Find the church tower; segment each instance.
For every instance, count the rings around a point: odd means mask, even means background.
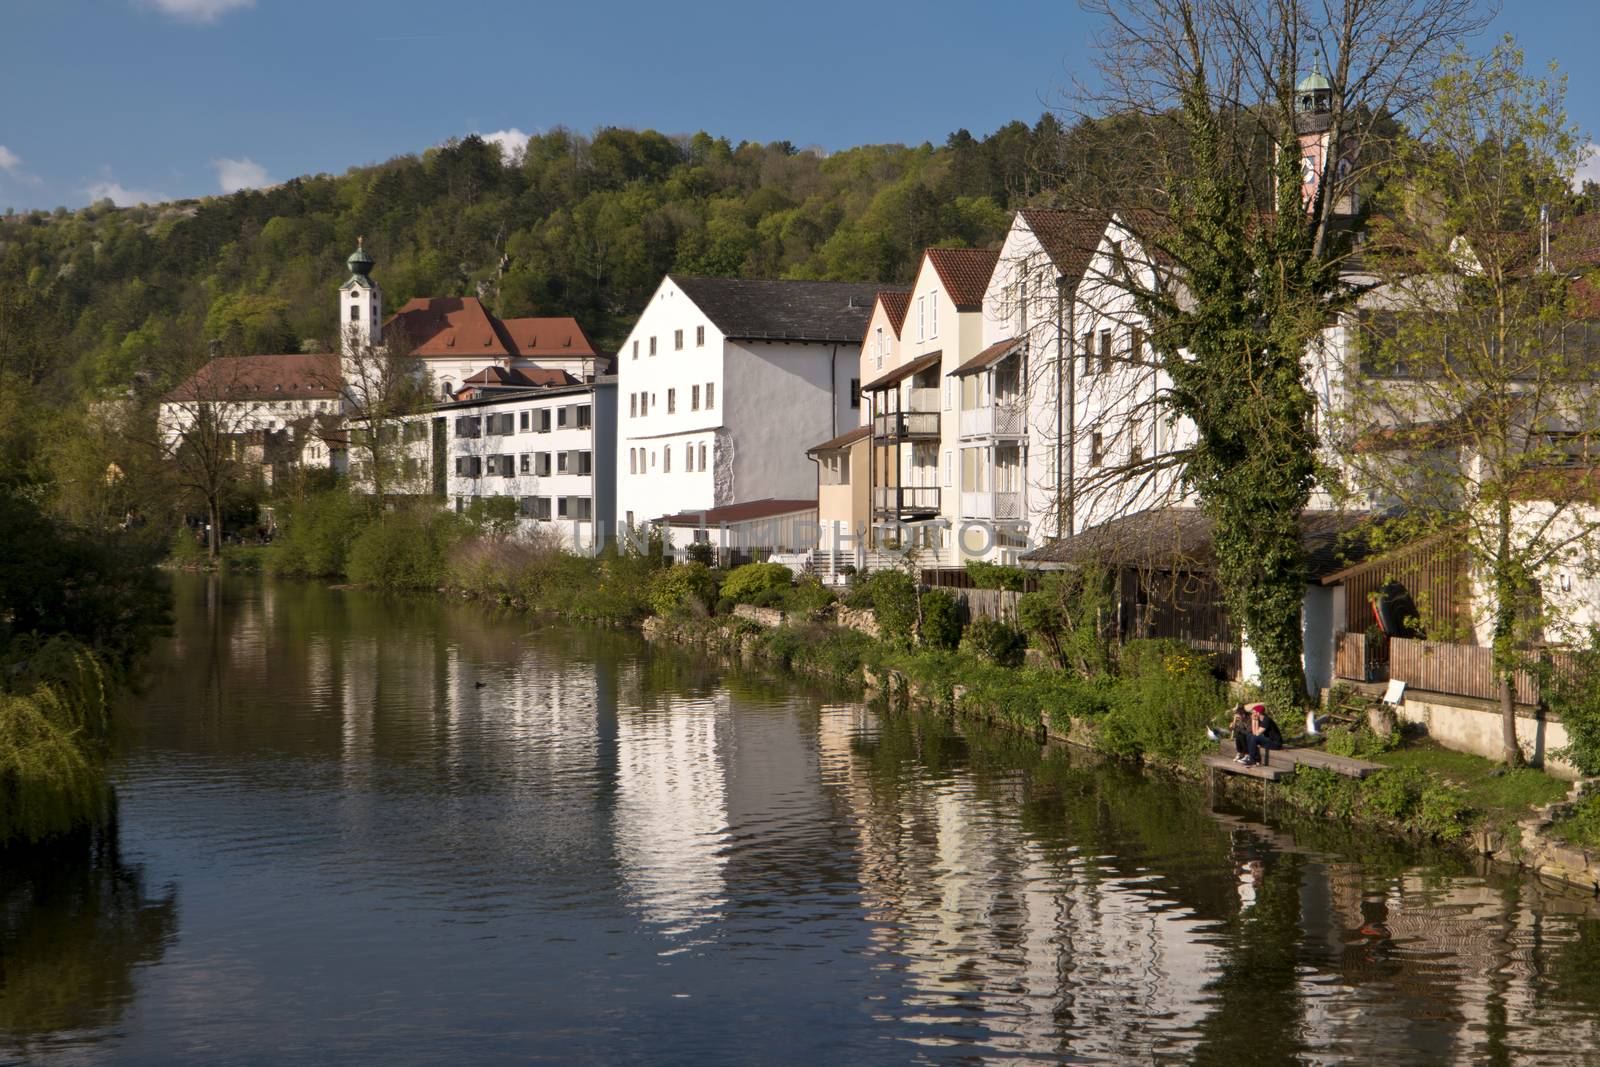
[[[364,249],[364,239],[358,237],[358,249],[346,260],[352,276],[340,287],[338,316],[342,355],[346,360],[382,344],[382,302],[381,289],[369,278],[376,261]]]
[[[1349,140],[1330,169],[1333,89],[1327,78],[1316,69],[1297,84],[1295,98],[1295,129],[1298,145],[1303,203],[1309,208],[1317,195],[1318,188],[1325,176],[1339,182],[1348,174],[1353,164],[1354,143]],[[1355,192],[1347,190],[1333,209],[1338,214],[1353,214],[1356,209]]]

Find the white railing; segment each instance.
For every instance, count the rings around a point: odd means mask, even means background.
[[[983,407],[961,410],[960,415],[960,434],[965,437],[1008,436],[1021,436],[1024,432],[1025,421],[1023,406],[1014,404],[996,404]]]
[[[1021,493],[1016,491],[996,492],[985,491],[977,492],[963,491],[960,496],[961,519],[1013,520],[1022,518],[1022,502]]]

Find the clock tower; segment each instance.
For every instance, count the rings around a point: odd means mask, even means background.
[[[1333,90],[1330,82],[1316,69],[1296,85],[1295,102],[1295,128],[1300,166],[1300,182],[1303,202],[1308,209],[1315,199],[1320,183],[1328,177],[1338,183],[1348,174],[1354,162],[1355,144],[1348,138],[1330,167],[1329,159],[1335,153],[1331,141]],[[1354,192],[1346,190],[1334,206],[1336,214],[1353,214],[1356,209],[1356,198]]]

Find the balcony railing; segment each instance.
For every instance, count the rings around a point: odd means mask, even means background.
[[[988,406],[962,410],[960,414],[960,432],[963,437],[984,437],[988,436],[1019,437],[1025,433],[1024,408],[1019,404],[995,404]]]
[[[940,414],[935,411],[902,411],[877,415],[874,419],[874,437],[900,439],[938,438],[940,434]]]
[[[961,496],[961,519],[1020,520],[1022,516],[1022,494],[1016,491],[978,492],[962,491]]]
[[[935,486],[878,486],[873,489],[874,510],[878,512],[901,516],[938,514],[940,507],[940,489]]]

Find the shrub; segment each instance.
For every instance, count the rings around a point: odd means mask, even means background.
[[[1546,688],[1550,710],[1559,715],[1568,737],[1568,745],[1551,754],[1570,763],[1586,776],[1600,775],[1600,631],[1591,631],[1587,646],[1573,653],[1574,671],[1557,674]]]
[[[787,591],[793,583],[792,572],[782,564],[770,563],[751,563],[736,568],[729,573],[722,586],[722,594],[738,603],[755,603],[758,596],[772,590]]]
[[[713,545],[708,541],[692,541],[687,545],[685,550],[687,559],[692,562],[698,563],[708,568],[714,567],[716,560],[716,551]]]
[[[923,594],[921,598],[921,610],[922,616],[921,635],[922,643],[932,649],[951,650],[956,648],[962,638],[957,603],[950,593],[936,589]]]
[[[888,644],[901,647],[909,647],[915,630],[918,602],[917,589],[910,577],[899,570],[884,570],[875,573],[868,579],[865,587],[875,615],[881,638]]]
[[[965,629],[960,646],[962,650],[985,662],[1008,667],[1020,666],[1023,661],[1027,640],[1020,630],[1002,621],[985,616],[980,616],[972,620]]]
[[[789,595],[788,607],[791,612],[808,619],[815,618],[834,602],[834,594],[814,575],[806,575],[798,580]]]
[[[716,602],[715,611],[716,615],[727,615],[731,614],[736,605],[732,599],[726,596],[719,596]]]
[[[1360,782],[1337,772],[1311,767],[1299,767],[1287,783],[1293,802],[1299,807],[1314,814],[1328,816],[1338,819],[1347,819],[1355,812],[1360,794]]]
[[[991,563],[979,560],[970,560],[965,563],[965,571],[975,587],[985,589],[994,589],[1020,591],[1024,588],[1026,574],[1022,569],[1018,567]]]
[[[1207,745],[1205,728],[1225,701],[1222,685],[1212,676],[1207,660],[1179,642],[1166,640],[1137,640],[1126,643],[1121,660],[1122,676],[1117,680],[1110,710],[1105,714],[1102,729],[1120,755],[1156,755],[1173,761],[1196,757]]]
[[[1352,727],[1333,727],[1325,733],[1324,749],[1331,754],[1360,759],[1370,759],[1394,748],[1399,740],[1398,730],[1386,737],[1379,736],[1363,726]]]
[[[716,602],[717,592],[715,577],[703,563],[691,561],[657,570],[650,578],[648,600],[652,611],[659,616],[676,615],[686,610],[705,609]]]
[[[1444,840],[1457,840],[1469,830],[1474,812],[1460,786],[1434,777],[1422,788],[1417,805],[1417,821],[1427,833]]]
[[[365,502],[339,488],[328,492],[314,495],[292,505],[286,514],[269,560],[269,569],[276,573],[301,577],[345,577],[352,544],[372,520]]]
[[[346,570],[351,581],[366,585],[394,590],[415,590],[436,589],[446,583],[448,555],[467,533],[467,525],[457,515],[429,507],[421,507],[386,514],[382,520],[367,527],[351,542]]]
[[[1379,815],[1399,822],[1410,817],[1415,810],[1428,783],[1427,776],[1415,767],[1393,767],[1367,780],[1364,791],[1368,807]]]
[[[1053,574],[1045,578],[1040,589],[1021,595],[1018,604],[1019,623],[1059,667],[1089,675],[1107,672],[1113,663],[1110,623],[1116,612],[1110,589],[1110,573],[1101,568],[1087,567],[1078,571]]]

